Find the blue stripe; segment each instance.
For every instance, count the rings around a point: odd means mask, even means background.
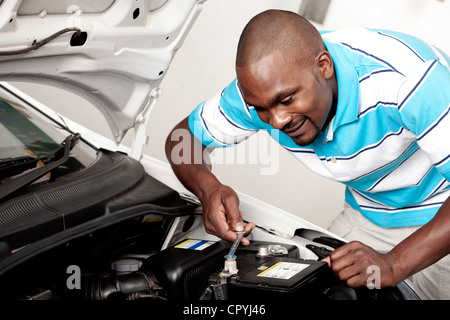
[[[390,69],[382,69],[384,70],[380,70],[374,71],[360,79],[359,82],[359,83],[363,82],[363,81],[368,79],[373,75],[374,75],[387,72],[395,72],[394,70]]]
[[[383,101],[379,101],[374,105],[369,107],[358,115],[361,116],[370,110],[375,108],[379,106],[379,105],[388,106],[396,106],[397,104],[397,102],[389,102]]]
[[[433,207],[437,205],[442,205],[443,202],[437,202],[435,203],[425,204],[421,204],[415,205],[399,208],[386,208],[374,207],[370,206],[360,205],[361,208],[369,209],[378,210],[386,212],[390,212],[403,211],[409,209],[422,208]]]
[[[204,240],[203,240],[201,241],[200,241],[197,243],[189,247],[188,249],[195,249],[205,244],[206,243],[208,242]]]
[[[404,130],[404,129],[402,126],[398,132],[396,132],[390,133],[385,135],[377,144],[361,149],[356,153],[351,156],[347,157],[333,157],[337,160],[350,160],[356,157],[362,153],[369,150],[376,148],[382,144],[386,139],[392,136],[397,136],[401,135]]]
[[[404,151],[398,158],[377,168],[350,181],[345,184],[357,189],[365,190],[371,186],[374,180],[376,181],[389,172],[395,168],[399,162],[403,161],[403,159],[408,158],[411,154],[415,153],[418,148],[417,143],[413,142]]]
[[[418,149],[416,149],[408,158],[404,159],[394,168],[389,172],[386,174],[380,179],[373,184],[371,188],[367,189],[367,191],[371,191],[372,190],[387,177],[397,169],[406,161],[408,160],[410,156],[411,156],[415,153],[416,153]],[[419,180],[422,181],[426,175]]]
[[[249,105],[245,102],[242,91],[239,84],[237,80],[236,81],[236,86],[238,93],[239,91],[240,97],[240,98],[242,102],[246,109],[248,115],[250,116],[250,112]]]
[[[385,36],[395,40],[399,42],[409,49],[411,51],[423,62],[425,62],[425,60],[410,46],[403,41],[398,38],[394,36],[383,33],[379,31],[377,33],[383,36]]]
[[[315,154],[315,151],[311,149],[297,149],[291,148],[284,146],[284,148],[290,152],[295,153],[306,153]]]
[[[444,52],[440,49],[436,47],[431,48],[434,49],[440,53],[445,60],[445,62],[450,68],[450,58],[448,54]],[[444,66],[444,61],[442,61],[441,62]],[[440,61],[439,57],[438,60]],[[447,69],[449,69],[448,67]]]
[[[441,183],[435,188],[428,197],[429,198],[433,196],[438,193],[438,192],[440,189],[447,181],[446,179],[443,179]]]
[[[203,126],[202,121],[199,114],[202,107],[204,103],[201,103],[193,110],[189,116],[189,128],[191,132],[198,140],[202,142],[202,144],[208,147],[223,147],[223,145],[221,145],[217,142],[215,142],[212,138],[207,136],[207,133]]]
[[[200,109],[199,116],[203,124],[203,129],[204,127],[205,131],[202,131],[202,137],[197,137],[203,144],[209,147],[218,147],[218,145],[219,143],[221,147],[227,147],[227,144],[221,141],[214,136],[210,131],[206,122],[203,117],[203,106],[206,104],[204,103],[203,103]],[[203,132],[206,132],[212,139],[212,140],[216,142],[218,144],[213,145],[212,145],[210,141],[206,141],[206,140],[203,136]]]
[[[386,61],[380,58],[366,52],[366,51],[356,48],[353,47],[348,44],[344,43],[340,43],[345,46],[346,46],[352,50],[354,51],[363,53],[365,55],[383,63],[391,68],[391,69],[400,74],[403,75],[403,74]]]
[[[443,177],[434,166],[430,170],[416,182],[398,189],[374,192],[375,191],[365,191],[361,188],[358,188],[360,195],[364,194],[373,201],[380,203],[380,208],[384,205],[398,208],[402,208],[421,203],[423,201],[430,198],[434,195],[440,192],[440,188],[443,184]],[[356,190],[352,185],[345,183],[350,187],[356,192]]]
[[[203,117],[203,109],[204,103],[203,106],[201,108],[200,114],[199,114],[202,121],[203,125],[205,129],[208,133],[215,141],[225,145],[225,144],[226,143],[222,142],[215,137],[210,131],[206,122]]]
[[[398,109],[400,110],[405,102],[406,102],[413,93],[420,85],[426,77],[437,62],[435,59],[433,62],[418,82],[414,87],[408,94],[403,101],[399,104]]]
[[[345,196],[345,201],[354,209],[360,212],[368,219],[374,223],[382,227],[389,228],[410,226],[419,225],[424,225],[432,219],[438,210],[442,203],[438,202],[426,205],[417,205],[408,207],[409,211],[404,211],[406,208],[383,208],[367,206],[360,206],[355,200],[349,189],[346,187]]]
[[[381,203],[372,199],[360,192],[355,189],[353,189],[353,192],[357,193],[359,196],[367,200],[368,201],[372,202],[379,205],[383,206],[385,205]]]
[[[224,117],[227,121],[228,122],[233,126],[239,129],[246,131],[257,131],[254,129],[248,129],[244,127],[239,125],[231,120],[224,112],[220,105],[218,107],[219,111]]]
[[[420,58],[423,62],[431,60],[436,60],[437,56],[434,49],[427,43],[423,41],[418,38],[411,35],[399,32],[388,30],[371,30],[377,32],[381,32],[380,35],[390,37],[401,42],[407,47],[409,47],[412,52]]]
[[[448,114],[450,110],[450,103],[449,105],[449,109],[448,107],[444,114],[440,117],[436,123],[423,133],[419,136],[417,138],[418,142],[419,141],[425,136],[439,124]]]
[[[450,155],[446,156],[445,158],[438,162],[433,165],[438,166],[439,166],[443,163],[447,161],[450,157]]]

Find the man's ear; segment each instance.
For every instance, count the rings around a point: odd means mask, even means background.
[[[330,79],[334,74],[334,65],[331,56],[328,51],[323,51],[319,52],[315,59],[316,65],[319,68],[322,75],[325,79]]]

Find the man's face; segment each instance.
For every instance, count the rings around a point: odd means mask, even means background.
[[[333,90],[324,77],[319,67],[303,68],[295,64],[287,63],[279,51],[275,51],[255,63],[248,66],[236,68],[238,80],[247,104],[254,107],[262,121],[269,124],[273,127],[282,131],[292,138],[297,145],[304,146],[311,144],[317,137],[326,122],[333,100]]]

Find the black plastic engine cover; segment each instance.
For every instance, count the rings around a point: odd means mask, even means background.
[[[188,300],[199,299],[202,294],[207,287],[209,275],[223,268],[226,245],[222,242],[216,242],[192,239],[186,239],[148,258],[142,265],[141,270],[149,271],[154,274],[161,286],[163,287],[168,299],[181,300]]]

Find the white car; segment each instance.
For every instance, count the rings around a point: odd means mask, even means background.
[[[120,300],[133,299],[202,300],[295,299],[300,298],[317,300],[338,299],[368,300],[379,299],[419,299],[406,281],[393,288],[377,289],[368,287],[352,289],[337,279],[321,259],[345,241],[299,217],[244,194],[239,194],[246,221],[256,222],[256,227],[249,237],[251,244],[230,252],[232,245],[206,233],[203,226],[201,204],[177,181],[168,164],[143,154],[142,149],[147,139],[145,133],[150,113],[158,99],[160,84],[176,52],[201,10],[204,0],[161,0],[147,1],[103,0],[89,1],[9,0],[0,2],[0,248],[0,300],[44,299],[53,300]],[[16,80],[56,86],[77,94],[94,104],[107,119],[115,140],[110,140],[56,113],[12,85]],[[128,129],[133,131],[133,145],[129,149],[120,143]]]

